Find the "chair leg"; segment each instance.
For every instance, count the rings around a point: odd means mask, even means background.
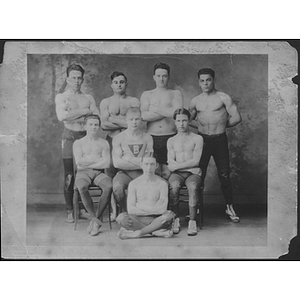
[[[79,218],[79,202],[78,204],[79,197],[79,193],[77,189],[74,189],[73,202],[74,219],[74,230],[76,230],[77,224],[77,222]]]
[[[202,230],[203,224],[203,191],[202,187],[200,191],[199,204],[199,226],[200,230]]]

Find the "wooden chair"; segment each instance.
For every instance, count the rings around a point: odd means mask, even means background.
[[[197,210],[197,216],[198,214],[197,221],[198,225],[200,229],[201,230],[203,226],[203,187],[202,187],[199,194],[199,198]],[[179,201],[180,203],[184,203],[188,205],[189,201],[188,195],[188,191],[186,186],[183,186],[180,190],[180,196]]]

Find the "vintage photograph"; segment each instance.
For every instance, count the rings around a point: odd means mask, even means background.
[[[8,218],[3,220],[5,250],[8,255],[25,258],[70,259],[222,259],[275,258],[284,252],[288,241],[296,232],[296,129],[292,127],[296,119],[296,89],[290,79],[297,68],[294,53],[286,43],[249,43],[177,42],[173,43],[141,42],[86,43],[65,45],[53,42],[10,45],[20,57],[23,68],[19,69],[19,78],[11,74],[12,79],[21,81],[20,88],[12,89],[8,80],[4,81],[8,99],[17,96],[21,90],[27,92],[15,104],[14,112],[24,111],[25,117],[20,114],[16,137],[6,143],[6,156],[10,157],[9,146],[20,155],[19,165],[25,184],[22,188],[9,184],[7,188],[15,188],[19,203],[3,198],[9,207],[6,211]],[[6,72],[18,73],[12,60],[7,62]],[[8,234],[11,230],[19,232],[18,238],[21,246]]]

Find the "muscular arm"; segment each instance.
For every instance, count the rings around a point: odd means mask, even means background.
[[[95,102],[95,101],[92,95],[87,95],[88,98],[90,102],[90,109],[92,114],[96,114],[96,115],[100,116],[100,114]]]
[[[64,102],[64,97],[62,94],[58,94],[55,99],[57,117],[59,121],[69,121],[67,122],[74,121],[78,121],[83,117],[86,115],[91,113],[92,112],[91,109],[87,108],[81,109],[83,108],[80,108],[70,111],[67,110],[67,105],[65,101]]]
[[[159,114],[149,110],[150,104],[150,102],[148,96],[148,92],[144,92],[141,97],[141,105],[142,119],[147,122],[150,122],[160,120],[164,118],[164,116],[162,116]]]
[[[185,169],[194,168],[199,166],[199,162],[202,154],[203,146],[203,138],[200,136],[195,135],[193,138],[195,139],[195,146],[193,150],[193,154],[191,159],[187,160],[184,162],[177,162],[176,159],[176,155],[174,149],[171,144],[170,149],[170,161],[168,166],[171,172],[172,171],[181,170]],[[169,153],[169,149],[168,147],[168,151]]]
[[[119,115],[111,115],[110,117],[109,115],[108,121],[112,123],[114,124],[112,125],[117,125],[119,130],[120,129],[127,128],[127,124],[125,120],[125,116]]]
[[[193,120],[195,119],[197,115],[196,104],[196,97],[192,99],[189,106],[189,110],[191,114],[191,119],[189,120]],[[191,121],[190,124],[192,123]]]
[[[109,168],[110,164],[110,156],[109,145],[107,141],[104,141],[104,144],[102,148],[101,159],[100,159],[96,162],[95,162],[88,166],[91,168],[98,169],[102,169]]]
[[[135,182],[130,182],[128,188],[127,205],[127,209],[129,214],[140,215],[147,215],[148,213],[148,212],[136,206],[137,199],[136,194],[136,187],[134,183]]]
[[[100,112],[101,126],[103,130],[116,130],[120,129],[120,126],[109,121],[110,114],[109,113],[108,108],[109,100],[107,99],[105,99],[101,101],[100,106]]]
[[[242,121],[242,119],[239,111],[237,106],[233,101],[230,96],[229,96],[225,94],[221,94],[220,96],[225,106],[229,116],[227,122],[226,127],[228,128],[233,127]]]
[[[176,109],[183,108],[183,100],[181,92],[177,90],[175,90],[174,92],[173,90],[174,96],[172,100],[172,105],[168,107],[155,106],[151,106],[150,104],[150,112],[151,110],[155,113],[164,117],[173,117],[174,112]]]
[[[140,165],[137,165],[128,160],[130,159],[125,157],[123,159],[122,154],[121,141],[118,135],[113,138],[113,148],[112,153],[113,163],[116,169],[117,168],[125,170],[134,170],[141,169]]]
[[[157,186],[157,187],[159,190],[159,198],[155,205],[152,206],[141,203],[138,203],[136,204],[137,208],[147,211],[148,214],[161,214],[165,213],[167,209],[168,199],[168,184],[163,181],[161,181]]]

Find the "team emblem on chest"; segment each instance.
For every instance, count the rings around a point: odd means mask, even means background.
[[[143,144],[128,144],[128,146],[131,151],[136,158],[140,153],[141,149],[143,148]]]

